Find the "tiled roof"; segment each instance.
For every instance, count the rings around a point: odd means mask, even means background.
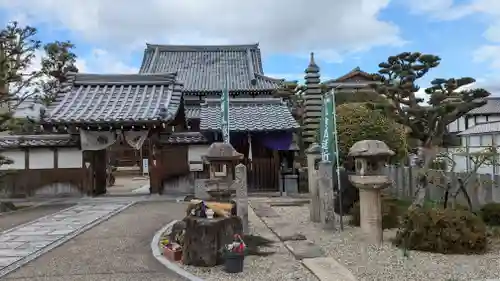
[[[202,46],[155,45],[154,45],[148,44],[145,50],[142,65],[140,69],[140,73],[153,73],[178,72],[178,80],[184,82],[184,93],[191,94],[213,92],[221,92],[224,86],[225,80],[228,77],[228,87],[230,92],[237,92],[271,90],[275,89],[281,85],[284,80],[280,79],[271,78],[264,75],[260,50],[258,44],[248,45]]]
[[[71,135],[65,134],[63,135],[55,134],[53,135],[14,135],[0,136],[0,149],[24,148],[25,147],[73,147],[78,146],[78,140],[71,137]]]
[[[229,120],[230,131],[263,131],[286,130],[292,130],[300,127],[293,117],[287,105],[279,98],[264,98],[246,99],[241,98],[237,99],[230,99]],[[206,99],[201,108],[200,121],[200,130],[219,130],[221,118],[220,103],[220,99]]]
[[[123,123],[129,122],[138,123],[147,123],[161,121],[169,121],[175,117],[182,99],[182,84],[176,81],[176,73],[149,75],[151,74],[129,74],[111,75],[89,74],[73,74],[69,74],[69,80],[62,93],[60,93],[48,109],[49,117],[44,119],[46,123],[98,124]]]
[[[160,142],[164,143],[165,144],[197,144],[208,143],[207,139],[199,132],[173,132],[175,133],[168,134],[164,134],[160,135]]]
[[[497,121],[493,122],[481,123],[459,133],[458,135],[465,136],[469,135],[486,134],[490,134],[500,132],[500,121]]]
[[[473,109],[466,114],[468,115],[475,115],[496,114],[500,114],[500,98],[498,97],[490,97],[486,99],[487,103],[484,105],[480,107]]]
[[[337,85],[345,83],[345,80],[347,80],[356,76],[360,76],[366,79],[366,81],[359,81],[361,82],[372,81],[372,75],[360,69],[360,67],[356,67],[346,74],[340,77],[328,80],[323,82],[323,84],[328,84]]]

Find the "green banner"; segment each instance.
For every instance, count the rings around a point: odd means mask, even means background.
[[[229,94],[228,92],[227,81],[226,81],[221,97],[221,128],[223,140],[224,143],[230,143],[230,139],[229,118]]]
[[[340,168],[339,157],[340,156],[339,151],[338,144],[339,140],[338,139],[338,135],[336,115],[335,91],[335,90],[336,89],[332,89],[330,94],[331,98],[331,104],[332,126],[332,131],[333,137],[332,142],[333,146],[332,147],[333,153],[335,157],[335,162],[337,166],[337,170],[338,169]],[[340,182],[339,185],[340,187]]]

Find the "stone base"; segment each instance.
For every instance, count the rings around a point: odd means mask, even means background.
[[[307,268],[321,281],[355,281],[357,280],[355,276],[349,270],[334,259],[330,257],[318,257],[316,258],[308,258],[303,260],[302,262],[306,268]]]

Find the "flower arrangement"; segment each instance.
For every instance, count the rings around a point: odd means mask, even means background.
[[[182,246],[176,243],[171,242],[167,239],[162,239],[160,242],[161,246],[163,250],[163,255],[167,258],[171,260],[176,261],[180,260],[182,257]]]
[[[242,255],[244,256],[246,252],[246,245],[243,240],[241,236],[239,234],[235,234],[233,238],[233,242],[229,244],[226,244],[223,250],[223,251],[226,256],[229,255]]]

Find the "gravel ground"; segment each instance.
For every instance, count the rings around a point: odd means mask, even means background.
[[[331,256],[351,270],[358,280],[403,280],[408,281],[413,280],[417,281],[426,280],[442,281],[459,280],[481,280],[500,277],[500,245],[491,245],[489,252],[483,255],[445,255],[411,251],[408,258],[404,257],[401,250],[393,246],[389,241],[395,234],[395,230],[388,230],[384,232],[384,244],[379,249],[367,246],[363,242],[360,228],[345,226],[343,232],[324,231],[319,224],[311,223],[309,219],[309,210],[307,205],[300,207],[273,207],[282,218],[265,218],[266,223],[273,224],[285,218],[293,218],[293,222],[296,223],[296,229],[316,244],[320,246]]]
[[[211,268],[206,268],[181,265],[187,271],[207,281],[225,281],[229,280],[248,281],[262,280],[277,281],[291,281],[295,280],[306,281],[315,281],[318,279],[304,267],[300,262],[295,259],[278,239],[255,214],[249,206],[249,225],[250,233],[254,235],[258,235],[276,242],[272,246],[260,249],[264,251],[276,252],[268,257],[249,256],[245,257],[244,270],[242,273],[234,274],[228,274],[223,271],[223,266],[219,266]]]

